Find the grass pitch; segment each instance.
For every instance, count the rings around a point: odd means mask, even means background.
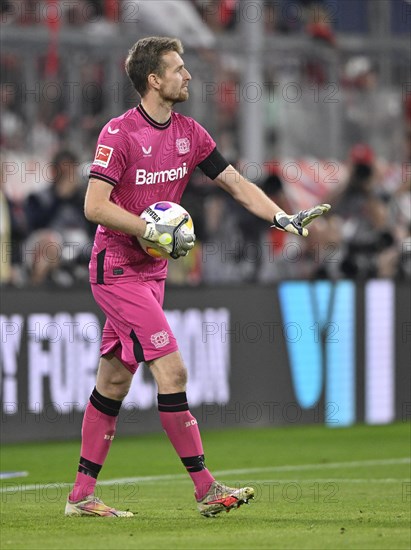
[[[280,549],[410,549],[411,543],[410,423],[378,427],[362,426],[332,430],[321,426],[203,432],[203,438],[208,466],[218,479],[233,486],[248,484],[255,486],[256,498],[250,505],[214,518],[202,518],[196,510],[192,484],[164,434],[116,439],[101,475],[97,493],[108,504],[135,512],[135,518],[65,518],[63,514],[67,493],[74,478],[79,452],[79,442],[29,444],[2,446],[0,470],[26,470],[30,474],[27,478],[3,481],[1,487],[2,524],[0,534],[1,549],[197,549],[265,548]]]

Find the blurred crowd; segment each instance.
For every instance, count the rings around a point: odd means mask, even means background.
[[[86,220],[83,210],[85,191],[85,183],[79,174],[79,163],[76,155],[68,150],[61,150],[53,158],[47,167],[47,172],[42,173],[48,178],[41,190],[29,194],[23,199],[13,199],[0,189],[1,211],[1,282],[19,287],[52,284],[59,286],[68,287],[80,282],[88,280],[88,264],[95,227]]]
[[[411,130],[407,136],[407,160],[401,165],[393,167],[378,159],[369,145],[359,143],[352,148],[346,161],[336,167],[340,175],[335,184],[323,190],[316,200],[329,203],[333,206],[329,214],[311,224],[309,236],[305,239],[281,232],[255,217],[237,205],[223,192],[217,189],[207,190],[200,202],[196,192],[189,192],[184,203],[200,222],[195,225],[200,244],[197,250],[199,267],[194,272],[194,282],[218,283],[249,282],[270,283],[288,279],[353,279],[384,278],[411,279]],[[269,170],[260,182],[262,189],[286,212],[296,212],[295,196],[291,187],[304,192],[301,182],[291,185],[286,179],[282,163],[268,163]],[[180,272],[180,283],[185,279]],[[310,199],[311,206],[316,202]]]
[[[243,101],[254,101],[247,96],[259,94],[264,105],[265,135],[269,156],[310,154],[319,158],[329,156],[327,149],[333,140],[329,129],[337,125],[331,109],[337,112],[339,102],[344,105],[337,116],[344,119],[340,132],[349,146],[362,141],[369,143],[378,154],[401,163],[399,135],[403,107],[400,88],[409,76],[404,73],[406,62],[394,66],[395,58],[387,60],[394,65],[391,71],[396,91],[381,85],[381,63],[368,54],[346,55],[339,51],[336,27],[342,25],[345,3],[337,0],[265,0],[261,4],[266,34],[309,37],[310,43],[321,43],[323,57],[308,51],[287,52],[284,61],[273,58],[263,64],[263,83],[244,85],[242,58],[237,52],[220,51],[214,48],[217,36],[238,32],[242,21],[259,17],[255,7],[246,13],[240,0],[83,0],[0,0],[2,25],[42,29],[48,33],[47,50],[36,59],[25,60],[14,50],[3,49],[0,58],[2,80],[0,90],[2,105],[1,146],[16,153],[22,163],[27,151],[46,162],[60,149],[73,149],[85,162],[91,155],[100,130],[108,119],[135,105],[137,99],[130,88],[119,59],[106,59],[113,52],[104,50],[102,56],[74,51],[71,58],[58,43],[61,30],[83,31],[84,36],[108,41],[124,31],[127,45],[143,34],[172,34],[182,37],[188,51],[193,52],[201,67],[189,66],[194,76],[192,85],[197,110],[186,112],[207,126],[227,157],[238,158],[240,149],[241,123],[240,106]],[[327,55],[330,51],[339,57],[338,75],[330,70]],[[352,0],[351,4],[363,14],[362,0]],[[338,154],[344,156],[349,152],[345,144]],[[35,65],[27,79],[27,63]],[[368,30],[363,22],[362,32]]]
[[[265,132],[268,160],[253,180],[287,212],[294,212],[318,202],[330,202],[333,208],[327,216],[313,223],[308,239],[296,239],[275,229],[241,209],[224,193],[215,188],[200,172],[195,172],[182,202],[194,218],[198,243],[187,259],[170,263],[169,282],[176,284],[226,284],[244,282],[272,283],[287,278],[411,278],[411,95],[400,90],[404,75],[398,70],[392,70],[395,88],[381,87],[379,66],[367,55],[355,55],[342,59],[336,85],[343,107],[340,112],[344,142],[339,159],[332,159],[324,152],[329,140],[327,129],[336,119],[327,119],[333,98],[324,61],[304,54],[298,62],[290,56],[282,68],[266,66],[264,77]],[[240,154],[241,65],[233,55],[212,50],[216,35],[238,32],[243,17],[241,0],[68,0],[62,3],[51,0],[0,0],[2,25],[32,28],[36,25],[48,29],[51,41],[46,55],[40,56],[35,66],[37,82],[26,83],[24,59],[7,51],[0,54],[2,78],[0,89],[1,100],[0,141],[2,148],[0,181],[1,283],[18,287],[48,285],[68,288],[88,281],[87,265],[95,228],[84,219],[83,204],[89,166],[100,129],[110,117],[135,105],[136,97],[129,97],[125,82],[118,82],[118,88],[108,88],[105,60],[84,56],[78,62],[76,89],[69,86],[67,68],[58,56],[57,35],[64,27],[108,36],[118,32],[118,23],[156,21],[152,28],[137,29],[136,34],[179,34],[199,59],[213,68],[212,77],[217,89],[207,100],[203,118],[191,113],[210,130],[222,153],[247,176]],[[306,36],[333,52],[338,50],[338,30],[332,2],[325,0],[267,0],[262,3],[265,33]],[[305,93],[299,101],[278,101],[288,83],[297,81]],[[285,165],[291,159],[299,170],[306,152],[314,156],[309,168],[293,181]],[[335,179],[308,173],[322,163],[335,168]],[[29,102],[30,92],[24,92],[26,86],[37,86],[35,106]],[[203,75],[201,68],[193,80],[194,98],[196,82]]]
[[[60,3],[56,0],[0,0],[0,9],[5,23],[29,26],[55,21],[59,15],[59,26],[75,26],[93,24],[125,23],[137,21],[146,8],[143,3],[154,4],[154,0],[92,0],[69,0]],[[335,2],[324,0],[264,0],[261,4],[266,32],[292,33],[299,32],[306,32],[313,36],[335,44],[335,35],[331,24],[335,10]],[[254,5],[245,12],[240,0],[165,0],[172,9],[178,10],[177,3],[182,4],[187,20],[192,16],[193,9],[213,32],[224,32],[236,29],[243,17],[252,19],[259,15],[259,9]],[[162,18],[158,5],[164,4],[163,0],[155,0],[157,4],[158,17]]]
[[[186,259],[170,262],[169,282],[173,284],[228,284],[246,282],[271,283],[287,279],[346,278],[360,280],[371,278],[411,279],[411,130],[407,137],[407,162],[393,168],[378,160],[368,144],[358,144],[353,147],[346,162],[337,167],[342,176],[332,188],[324,189],[318,200],[332,204],[329,214],[311,224],[309,237],[305,239],[278,231],[240,207],[224,192],[206,180],[202,172],[196,172],[183,198],[183,204],[193,217],[198,241],[194,250]],[[41,190],[30,194],[21,201],[12,199],[0,190],[1,208],[1,283],[20,287],[25,286],[54,285],[60,287],[70,287],[88,280],[87,268],[95,229],[84,217],[83,206],[87,177],[80,170],[80,164],[75,154],[67,150],[61,150],[53,158],[47,170],[51,180]],[[284,211],[293,212],[295,203],[280,163],[267,163],[268,169],[258,184]]]
[[[110,25],[136,23],[154,10],[158,25],[164,18],[171,30],[182,21],[176,21],[180,16],[184,18],[184,28],[190,35],[190,26],[200,20],[214,33],[230,32],[236,30],[244,19],[251,22],[261,17],[264,23],[265,33],[288,34],[305,33],[332,46],[337,44],[336,31],[357,33],[370,32],[369,16],[373,11],[368,4],[374,4],[375,0],[309,0],[262,0],[247,6],[245,0],[64,0],[0,0],[0,12],[2,16],[2,23],[26,26],[48,24],[54,28],[66,26],[87,28],[88,31],[108,29]],[[408,0],[396,0],[389,6],[392,31],[403,33],[408,31]],[[144,23],[150,27],[150,17]],[[199,27],[198,32],[204,32]]]

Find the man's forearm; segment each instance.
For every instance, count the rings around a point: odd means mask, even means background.
[[[85,210],[85,215],[88,220],[114,230],[123,232],[130,235],[137,236],[143,236],[146,228],[146,222],[139,217],[125,210],[119,206],[107,200],[97,204],[87,206]]]
[[[234,197],[238,202],[253,214],[269,222],[273,222],[274,216],[282,209],[273,201],[258,187],[254,184],[246,180],[245,180],[241,194],[240,192],[237,197]]]
[[[252,213],[257,216],[269,222],[273,222],[274,216],[282,209],[274,202],[258,187],[246,179],[233,167],[229,166],[216,180],[219,186],[229,193],[236,201]]]

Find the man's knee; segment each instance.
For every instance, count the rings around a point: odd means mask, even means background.
[[[185,391],[187,380],[187,372],[180,355],[177,351],[169,355],[149,362],[148,364],[157,383],[158,387],[159,393],[175,393]]]
[[[121,401],[127,396],[130,386],[130,382],[127,380],[120,381],[122,380],[115,380],[109,381],[111,380],[105,380],[101,386],[101,392],[98,386],[98,391],[107,397],[116,400]]]
[[[159,393],[175,393],[185,391],[187,383],[187,371],[184,366],[180,366],[166,373],[162,376],[156,379],[158,385]]]
[[[173,382],[176,387],[180,387],[185,388],[187,383],[187,372],[186,368],[182,365],[176,369],[176,371],[172,373],[172,379],[169,381]]]
[[[122,401],[128,393],[132,380],[132,375],[114,356],[106,356],[101,358],[100,364],[97,376],[97,381],[96,386],[98,391],[104,396],[115,400]]]

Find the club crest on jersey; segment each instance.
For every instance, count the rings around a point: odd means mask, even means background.
[[[94,158],[93,164],[106,168],[107,168],[111,159],[113,152],[114,148],[99,144],[97,148],[95,159]]]
[[[162,330],[162,331],[156,333],[152,335],[151,335],[150,339],[152,344],[153,344],[156,349],[161,348],[169,344],[169,335],[167,331],[166,330]]]
[[[176,146],[179,153],[180,154],[185,154],[189,152],[190,150],[190,140],[187,138],[180,138],[176,140]]]

